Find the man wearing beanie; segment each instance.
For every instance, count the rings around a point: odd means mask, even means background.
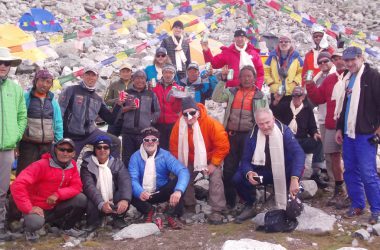
[[[93,152],[85,156],[80,170],[81,179],[83,184],[83,193],[88,197],[87,210],[87,230],[90,231],[94,230],[101,225],[101,219],[105,216],[112,216],[113,219],[112,224],[113,227],[119,229],[126,226],[124,219],[125,214],[131,201],[132,195],[132,190],[130,177],[127,169],[120,158],[115,158],[111,156],[111,139],[107,136],[98,136],[93,145]]]
[[[155,212],[153,204],[168,202],[169,206],[164,213],[169,226],[173,229],[180,229],[181,225],[176,218],[182,215],[184,194],[190,178],[188,169],[175,158],[167,151],[159,147],[160,142],[159,138],[160,134],[158,130],[152,127],[149,127],[141,131],[142,137],[142,143],[139,150],[133,154],[130,161],[129,170],[132,181],[133,193],[132,204],[137,210],[143,214],[146,223],[152,223],[154,218]],[[176,178],[170,178],[172,174]]]
[[[16,176],[31,163],[40,159],[41,155],[49,151],[52,142],[57,141],[63,138],[63,122],[60,107],[53,94],[50,90],[53,84],[53,75],[46,69],[42,69],[37,71],[33,80],[33,85],[32,89],[24,94],[27,110],[28,123],[22,139],[19,145],[19,155]]]
[[[63,138],[53,145],[50,152],[44,154],[41,159],[32,163],[19,174],[11,186],[11,192],[18,209],[22,212],[24,220],[25,232],[26,239],[33,242],[37,241],[39,237],[37,231],[43,227],[45,223],[50,223],[57,226],[62,229],[64,234],[74,237],[82,237],[86,232],[74,228],[75,224],[80,221],[85,211],[87,200],[86,196],[82,193],[82,184],[76,163],[73,159],[75,155],[75,144],[70,138]]]
[[[170,57],[171,61],[175,66],[177,71],[177,78],[180,79],[186,77],[186,69],[191,61],[190,48],[188,39],[184,35],[184,24],[178,20],[173,23],[172,28],[172,35],[162,41],[160,48],[161,47],[165,48],[169,57]]]
[[[194,187],[194,179],[200,172],[209,177],[210,181],[209,194],[208,202],[212,209],[212,214],[208,216],[209,223],[214,224],[222,224],[224,217],[221,212],[226,209],[226,203],[222,178],[222,173],[221,164],[229,151],[230,147],[226,131],[220,123],[209,116],[204,105],[196,102],[192,97],[187,97],[182,100],[182,115],[175,124],[172,131],[170,139],[170,150],[173,155],[189,169],[190,173],[190,180],[189,185],[184,195],[185,208],[190,212],[195,212],[195,207],[196,203]]]
[[[260,90],[264,81],[264,70],[260,55],[259,54],[260,51],[253,46],[248,40],[246,32],[241,29],[237,29],[234,34],[234,42],[228,47],[221,47],[222,52],[215,56],[213,56],[207,42],[201,42],[202,49],[205,62],[210,62],[213,68],[218,69],[223,67],[227,65],[229,69],[234,70],[233,79],[227,81],[227,87],[235,87],[239,86],[239,74],[240,70],[245,66],[249,65],[255,68],[257,74],[257,80],[256,85]]]
[[[98,69],[94,67],[85,67],[81,82],[77,85],[69,86],[63,90],[59,97],[59,102],[63,118],[64,132],[64,136],[73,139],[75,143],[76,159],[86,144],[92,144],[99,135],[107,135],[111,138],[114,149],[111,154],[115,157],[120,157],[121,141],[115,136],[102,131],[96,127],[95,121],[98,116],[109,124],[113,124],[118,116],[122,103],[126,100],[118,100],[112,112],[107,107],[103,100],[96,92],[96,85],[99,75]]]

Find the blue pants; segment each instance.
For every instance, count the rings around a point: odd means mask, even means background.
[[[344,174],[344,178],[349,196],[352,202],[351,207],[364,209],[365,205],[365,194],[366,196],[372,213],[380,213],[380,180],[376,168],[376,160],[377,146],[371,145],[368,141],[373,135],[356,134],[356,138],[352,139],[345,135],[343,142],[343,157],[345,170]]]

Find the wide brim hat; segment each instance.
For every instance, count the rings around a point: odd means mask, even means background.
[[[21,59],[16,57],[11,54],[9,49],[4,47],[0,47],[0,61],[10,61],[11,63],[11,67],[16,67],[21,64],[22,60]]]

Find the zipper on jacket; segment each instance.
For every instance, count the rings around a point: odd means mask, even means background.
[[[62,169],[62,179],[60,184],[58,188],[61,188],[64,181],[65,175],[64,169]]]
[[[241,104],[241,108],[239,117],[238,126],[238,131],[240,131],[240,127],[241,123],[242,114],[244,103],[245,97],[250,93],[245,94],[243,90],[242,93],[243,91],[243,96]]]
[[[4,131],[5,129],[4,122],[5,124],[4,119],[4,109],[3,94],[2,96],[3,92],[3,87],[4,83],[0,85],[0,90],[1,106],[1,111],[2,115],[1,113],[2,118],[1,122],[2,122],[1,132],[2,136],[1,139],[0,146],[4,146],[5,148],[4,141]],[[5,149],[4,147],[3,149]]]
[[[90,124],[89,117],[89,111],[90,107],[89,107],[91,96],[88,95],[87,97],[85,109],[85,121],[84,126],[85,134],[88,134]]]
[[[41,121],[42,137],[42,141],[40,142],[44,143],[44,128],[43,117],[44,119],[43,111],[44,103],[45,103],[40,97],[39,99],[41,106],[40,104],[41,111],[40,109],[41,113]]]

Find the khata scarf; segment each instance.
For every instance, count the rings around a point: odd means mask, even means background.
[[[295,134],[297,134],[298,127],[296,119],[296,117],[303,108],[304,107],[303,102],[297,109],[294,105],[293,101],[290,102],[290,107],[293,114],[293,118],[289,124],[288,126],[292,131]]]
[[[192,126],[193,132],[194,154],[194,172],[201,171],[207,169],[207,154],[204,140],[201,131],[198,121]],[[179,126],[178,150],[178,158],[180,162],[181,162],[186,166],[188,166],[188,156],[189,152],[188,137],[188,125],[185,120],[183,116],[181,116]]]
[[[240,58],[239,69],[240,69],[245,66],[249,65],[252,66],[255,70],[255,68],[252,61],[252,55],[250,55],[246,52],[247,44],[246,42],[243,47],[244,48],[241,48],[235,44],[235,48],[240,52]]]
[[[142,158],[145,162],[145,167],[143,179],[143,185],[142,185],[144,190],[150,193],[152,193],[156,191],[156,174],[155,157],[157,150],[152,154],[154,155],[148,156],[148,155],[143,146],[143,144],[141,144],[140,149],[140,154]]]
[[[105,202],[112,201],[113,199],[113,182],[112,173],[108,165],[109,160],[107,160],[104,164],[100,164],[97,158],[93,155],[92,154],[91,158],[96,165],[98,166],[99,174],[99,175],[96,186],[98,190],[100,190],[102,197]]]
[[[185,63],[186,63],[187,59],[183,51],[182,45],[183,39],[183,35],[181,35],[180,39],[178,42],[174,35],[171,36],[173,41],[176,46],[175,51],[175,55],[176,67],[177,71],[182,71],[182,64]]]

